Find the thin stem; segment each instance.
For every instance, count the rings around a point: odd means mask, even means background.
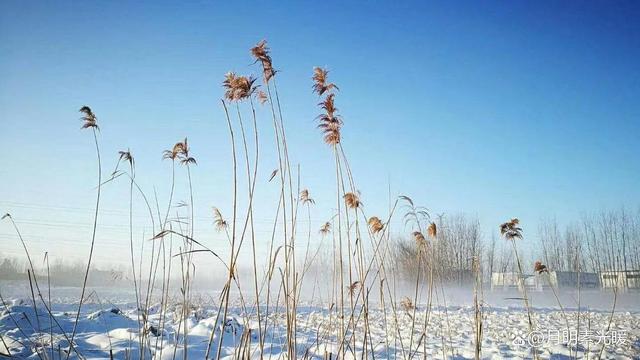
[[[70,347],[75,337],[83,303],[89,274],[94,250],[97,229],[97,225],[99,210],[101,191],[102,176],[101,169],[101,160],[96,130],[94,127],[93,132],[96,151],[98,166],[98,184],[96,201],[94,218],[90,251],[87,266],[84,277],[82,289],[78,308],[70,341]],[[66,358],[68,359],[71,353],[69,351]]]
[[[233,169],[233,205],[232,228],[232,235],[230,260],[229,269],[229,276],[227,281],[228,287],[230,284],[235,275],[235,262],[234,258],[236,235],[237,205],[237,160],[235,142],[235,138],[231,122],[226,104],[224,100],[221,100],[225,113],[230,134],[232,147]],[[228,314],[229,296],[229,291],[226,291],[224,298],[224,309],[222,322],[225,322]],[[223,328],[220,333],[220,337],[217,349],[216,360],[220,359],[222,345],[225,332]],[[208,358],[211,343],[210,341],[205,358]]]

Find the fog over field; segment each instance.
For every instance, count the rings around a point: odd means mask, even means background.
[[[640,293],[634,292],[616,294],[595,290],[585,290],[579,294],[575,291],[559,292],[560,301],[566,305],[562,311],[550,292],[531,292],[530,300],[536,319],[537,333],[543,337],[536,344],[540,357],[559,356],[600,356],[598,344],[606,342],[597,337],[600,331],[608,342],[619,340],[620,344],[608,346],[603,352],[602,357],[630,358],[639,354],[640,316]],[[112,353],[117,358],[139,351],[136,319],[137,315],[135,295],[130,287],[89,287],[77,341],[84,346],[84,356],[91,358],[109,357]],[[65,345],[61,329],[70,331],[80,289],[76,287],[55,287],[51,289],[50,309],[56,321],[50,321],[45,308],[36,307],[42,328],[52,325],[53,331],[39,333],[34,309],[31,304],[29,283],[22,281],[4,281],[0,283],[7,306],[0,316],[0,326],[4,332],[5,342],[15,356],[26,356],[30,352],[13,341],[28,342],[37,339],[45,343],[53,340],[58,345]],[[532,357],[527,341],[533,341],[527,331],[525,313],[518,291],[489,291],[484,291],[483,318],[484,324],[483,357]],[[441,358],[473,358],[474,347],[469,335],[473,330],[473,293],[468,289],[449,287],[441,289],[445,296],[439,296],[431,311],[434,339],[427,342],[419,353],[426,351],[428,357]],[[245,323],[241,320],[249,313],[256,313],[252,305],[245,309],[236,292],[231,296],[232,308],[227,322],[216,325],[221,292],[194,288],[192,295],[193,310],[189,318],[189,357],[202,358],[206,352],[209,334],[217,328],[224,328],[228,337],[221,349],[223,356],[232,355],[241,341],[239,334],[246,326],[255,327],[256,322]],[[298,303],[299,339],[300,356],[323,357],[325,352],[339,352],[335,339],[326,336],[332,321],[332,311],[326,307],[322,293],[322,286],[308,286],[307,295]],[[390,325],[385,319],[392,310],[383,308],[381,302],[373,299],[369,302],[369,318],[374,326],[370,334],[376,357],[404,358],[401,341],[407,342],[412,317],[424,317],[427,304],[417,304],[415,315],[411,309],[397,309],[397,319]],[[169,317],[162,334],[153,335],[148,338],[149,356],[168,358],[183,354],[177,336],[180,326],[176,321],[176,309],[171,306],[164,316]],[[281,317],[268,315],[272,324],[265,340],[265,352],[274,356],[282,355],[286,325]],[[160,313],[161,299],[156,298],[145,313],[152,329],[157,329],[162,317]],[[579,347],[572,351],[561,343],[562,336],[572,337],[571,329],[576,329],[575,338],[583,342],[584,348]],[[412,290],[408,284],[398,291],[398,296],[411,296]],[[363,351],[363,344],[356,343],[356,354]],[[22,327],[21,336],[16,336],[16,323]],[[615,314],[611,316],[612,303],[616,300]],[[580,316],[578,313],[576,299],[580,299]],[[324,338],[322,344],[317,344],[320,336]],[[61,356],[53,349],[54,357]],[[177,293],[170,298],[180,298]],[[524,345],[517,340],[524,339]]]

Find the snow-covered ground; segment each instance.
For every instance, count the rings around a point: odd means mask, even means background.
[[[606,344],[601,358],[640,359],[640,311],[634,308],[638,306],[638,294],[619,294],[616,312],[611,316],[611,293],[602,293],[601,307],[592,306],[587,295],[578,322],[578,311],[568,300],[564,313],[557,307],[544,305],[548,293],[533,294],[535,333],[530,335],[526,312],[518,300],[509,299],[510,295],[503,293],[487,293],[483,314],[482,359],[533,358],[531,343],[536,343],[536,351],[540,358],[563,359],[577,356],[584,358],[598,358],[602,345]],[[373,305],[369,310],[370,334],[366,348],[368,358],[422,358],[425,350],[428,358],[474,359],[474,312],[468,297],[458,303],[454,301],[457,294],[448,296],[449,306],[435,306],[432,311],[426,336],[421,335],[426,313],[424,303],[417,307],[413,342],[411,336],[414,312],[397,309],[395,317],[390,306],[385,309]],[[72,296],[80,289],[72,288],[55,288],[52,293],[52,319],[41,302],[35,308],[22,286],[2,286],[4,305],[0,309],[0,353],[9,353],[15,358],[65,358],[75,321],[77,305]],[[130,294],[121,289],[91,289],[91,295],[82,310],[74,341],[83,359],[136,359],[140,357],[138,330],[138,313]],[[225,321],[218,317],[216,296],[201,294],[194,297],[193,306],[187,321],[187,351],[190,359],[204,359],[212,332],[215,331],[209,356],[215,358],[222,328],[225,333],[221,347],[221,358],[247,358],[238,345],[247,344],[242,335],[251,336],[250,350],[253,358],[260,358],[257,319],[251,308],[247,309],[250,322],[241,306],[232,307]],[[341,326],[335,310],[310,302],[299,307],[297,315],[297,358],[334,358],[339,351],[336,339],[336,328]],[[183,359],[182,319],[180,303],[177,298],[164,314],[157,303],[149,307],[145,343],[145,359]],[[281,310],[267,315],[268,329],[264,343],[264,358],[286,357],[286,318]],[[366,347],[363,343],[364,321],[359,321],[354,342],[348,337],[345,357],[362,358]],[[579,345],[566,346],[566,338],[580,341]],[[78,358],[77,353],[72,351],[70,358]]]

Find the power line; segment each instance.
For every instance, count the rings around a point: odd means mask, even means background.
[[[40,204],[6,201],[0,200],[0,204],[8,204],[8,206],[18,208],[23,208],[37,210],[54,210],[72,212],[80,212],[92,215],[96,208],[67,207],[69,206],[53,206]],[[129,217],[129,212],[125,210],[109,209],[99,208],[100,215],[105,215]],[[254,215],[254,222],[273,224],[275,219],[271,218],[256,218]],[[133,218],[143,218],[150,222],[148,211],[145,210],[143,215],[139,212],[133,214]],[[208,221],[213,223],[213,217],[195,216],[193,220],[200,221]],[[299,218],[295,221],[300,224],[304,224],[308,223],[308,219],[304,218]],[[324,224],[324,220],[310,221],[319,225]],[[175,205],[174,208],[178,208]]]

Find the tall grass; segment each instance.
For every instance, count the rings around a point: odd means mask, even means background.
[[[367,214],[364,195],[359,192],[342,136],[344,120],[336,105],[339,88],[329,80],[329,71],[319,67],[313,68],[312,85],[321,112],[316,119],[323,141],[329,148],[325,155],[332,163],[328,176],[333,192],[330,199],[323,199],[333,208],[317,233],[321,243],[317,249],[312,248],[316,226],[311,210],[316,201],[301,180],[304,167],[292,168],[292,153],[287,141],[283,107],[276,82],[277,74],[266,41],[260,41],[250,51],[261,72],[262,80],[229,72],[224,77],[221,104],[230,143],[231,203],[212,209],[214,230],[227,240],[211,245],[203,243],[195,227],[196,215],[193,168],[196,162],[186,137],[164,152],[162,158],[172,162],[167,204],[160,206],[157,193],[153,207],[138,182],[135,161],[130,151],[121,151],[111,178],[102,183],[100,151],[96,116],[88,106],[81,108],[85,128],[92,130],[98,165],[98,184],[89,254],[73,330],[68,340],[67,359],[73,351],[82,357],[74,342],[83,308],[94,252],[102,186],[123,174],[128,178],[128,240],[132,279],[135,294],[139,358],[177,358],[180,349],[185,360],[194,346],[189,335],[191,318],[198,319],[197,306],[201,305],[193,287],[197,271],[195,255],[205,253],[224,269],[224,282],[212,285],[221,295],[204,303],[215,310],[215,319],[208,335],[204,357],[219,359],[225,355],[225,338],[232,335],[237,342],[232,356],[239,359],[272,357],[266,343],[280,341],[287,359],[308,358],[322,354],[326,358],[430,358],[428,342],[441,342],[442,357],[455,357],[444,284],[448,264],[438,251],[447,246],[446,226],[407,196],[390,199],[388,216]],[[327,308],[328,318],[317,327],[314,342],[299,343],[300,335],[312,331],[297,324],[300,306],[310,270],[322,256],[327,256],[329,278],[315,281],[326,286],[326,295],[313,288]],[[277,203],[269,204],[274,217],[269,239],[261,239],[256,228],[257,208],[262,150],[272,153],[278,164],[267,182],[277,187]],[[473,342],[475,359],[482,357],[482,342],[486,332],[480,250],[474,247],[472,257],[455,260],[471,262],[473,276]],[[400,296],[391,224],[395,220],[404,221],[404,227],[397,231],[412,237],[414,253],[406,252],[402,260],[415,265],[411,278],[410,296]],[[535,327],[517,242],[523,235],[517,218],[500,225],[501,235],[511,244],[530,332]],[[134,242],[134,194],[137,190],[148,210],[153,234],[150,247]],[[28,249],[10,215],[5,215],[14,225],[28,259],[34,309],[39,297],[52,320],[50,285],[47,303],[41,293]],[[273,144],[264,142],[258,129],[263,112],[256,110],[256,103],[262,104],[273,130]],[[186,176],[187,203],[175,201],[177,179]],[[384,338],[383,350],[373,336],[381,330],[370,315],[377,309],[381,313]],[[159,316],[152,320],[149,311],[151,304],[159,296]],[[235,318],[241,320],[244,331],[238,335],[229,330]],[[250,269],[251,285],[243,285],[242,266]],[[268,256],[260,262],[258,249],[261,243],[268,247]],[[52,332],[49,352],[36,347],[40,358],[54,352]],[[235,312],[232,293],[236,290],[241,310]],[[444,305],[444,319],[438,323],[437,305]],[[555,289],[551,285],[568,327],[569,323]],[[241,254],[248,245],[252,259],[244,259]],[[404,213],[398,220],[395,211],[401,205]],[[306,211],[307,228],[300,226]],[[141,249],[137,259],[134,250],[137,244]],[[313,176],[322,176],[325,172],[314,170]],[[229,219],[224,218],[222,209],[231,214]],[[172,290],[172,278],[180,289]],[[131,344],[127,355],[134,354]],[[223,258],[220,250],[229,251]]]
[[[87,265],[80,295],[78,308],[70,341],[70,343],[73,343],[75,337],[83,303],[92,260],[94,251],[98,219],[102,182],[102,169],[100,151],[97,136],[97,132],[99,128],[97,124],[97,118],[89,106],[84,106],[79,110],[83,115],[82,119],[84,122],[82,128],[92,130],[95,146],[98,169],[98,181],[94,219],[91,240],[90,251],[87,260]],[[67,352],[67,360],[71,353],[71,352]]]
[[[221,101],[230,138],[232,174],[232,198],[230,222],[224,219],[219,208],[214,210],[215,228],[226,235],[229,247],[229,256],[225,261],[215,252],[196,239],[194,194],[191,167],[197,163],[186,138],[163,152],[163,159],[171,160],[171,181],[166,207],[162,212],[156,195],[155,214],[144,192],[138,184],[134,158],[129,150],[121,151],[111,178],[102,183],[100,149],[98,145],[96,116],[88,106],[81,109],[85,127],[93,131],[99,170],[97,194],[91,243],[78,311],[69,343],[73,346],[81,314],[94,252],[102,186],[123,175],[128,176],[129,253],[138,327],[138,353],[140,358],[163,355],[165,332],[173,303],[179,315],[173,328],[175,345],[171,357],[176,358],[180,342],[185,360],[188,356],[189,342],[189,318],[192,314],[192,284],[196,269],[193,256],[200,251],[213,254],[228,271],[219,301],[215,327],[210,335],[205,357],[221,358],[228,317],[231,312],[231,287],[236,287],[244,310],[243,319],[246,328],[241,337],[240,357],[257,355],[263,359],[266,338],[278,324],[277,317],[282,314],[285,320],[287,357],[292,358],[309,353],[309,349],[298,349],[297,313],[304,279],[321,249],[311,251],[312,233],[311,205],[315,203],[306,189],[300,191],[300,169],[298,169],[298,183],[294,184],[282,106],[276,82],[276,73],[266,41],[261,41],[251,49],[251,54],[261,67],[262,81],[259,86],[256,78],[227,73],[223,81],[224,95]],[[341,132],[343,121],[335,104],[338,87],[328,80],[328,70],[315,68],[312,76],[314,93],[319,96],[321,113],[317,118],[324,142],[331,148],[335,189],[335,212],[319,231],[323,238],[331,234],[333,241],[333,261],[331,294],[328,306],[330,315],[328,330],[318,334],[316,343],[335,341],[336,346],[325,354],[329,357],[363,356],[367,358],[376,356],[371,334],[370,311],[371,290],[378,289],[385,318],[385,327],[393,325],[399,336],[398,302],[395,298],[395,277],[390,277],[387,269],[390,241],[389,226],[395,210],[395,204],[385,222],[375,216],[367,217],[342,141]],[[270,111],[274,134],[273,149],[277,155],[278,165],[270,179],[278,178],[279,194],[265,274],[260,278],[254,217],[261,141],[258,130],[258,117],[254,102],[266,105]],[[134,192],[137,188],[148,209],[153,233],[150,249],[142,243],[136,260],[133,222]],[[238,268],[243,247],[248,237],[251,245],[253,282],[253,303],[247,308]],[[177,165],[184,165],[189,199],[188,203],[174,203]],[[157,272],[161,269],[160,314],[155,323],[150,322],[148,311],[154,294]],[[305,242],[297,241],[300,206],[306,207],[308,227]],[[420,271],[417,277],[412,305],[413,329],[417,324],[416,312],[421,285]],[[433,296],[434,265],[429,264],[428,305],[425,311],[430,312]],[[180,292],[178,298],[171,299],[171,277],[179,274]],[[426,267],[433,254],[428,255],[426,240],[417,260]],[[243,114],[248,109],[252,122],[252,139],[247,135]],[[399,340],[404,355],[414,354],[413,335],[408,348]],[[429,215],[414,208],[417,228],[422,231],[420,215]],[[430,238],[436,239],[435,224],[430,224],[428,232]],[[244,192],[247,200],[246,212],[239,211]],[[252,345],[251,331],[257,332],[257,346]],[[271,304],[274,284],[277,288],[276,304]],[[427,336],[428,315],[423,326],[422,337]],[[143,282],[143,258],[149,265]],[[238,184],[246,180],[247,187],[243,193]],[[258,329],[250,329],[251,319],[256,321]],[[180,208],[188,208],[187,216],[182,217]],[[304,251],[302,263],[297,260],[299,251]],[[178,271],[172,271],[174,261],[179,261]],[[174,253],[173,239],[180,244]],[[392,310],[387,314],[386,303],[390,304]],[[281,241],[277,241],[276,233],[282,233]],[[128,165],[128,169],[119,169],[122,164]],[[229,106],[235,106],[234,116]],[[156,336],[154,345],[151,336]]]
[[[524,281],[525,277],[520,257],[518,253],[515,240],[522,239],[522,229],[519,225],[519,219],[515,218],[500,225],[500,233],[505,239],[511,243],[518,270],[518,281],[523,300],[527,313],[527,321],[530,333],[533,333],[534,329],[533,317],[526,285]],[[532,348],[535,359],[538,358],[537,351],[535,347]]]

